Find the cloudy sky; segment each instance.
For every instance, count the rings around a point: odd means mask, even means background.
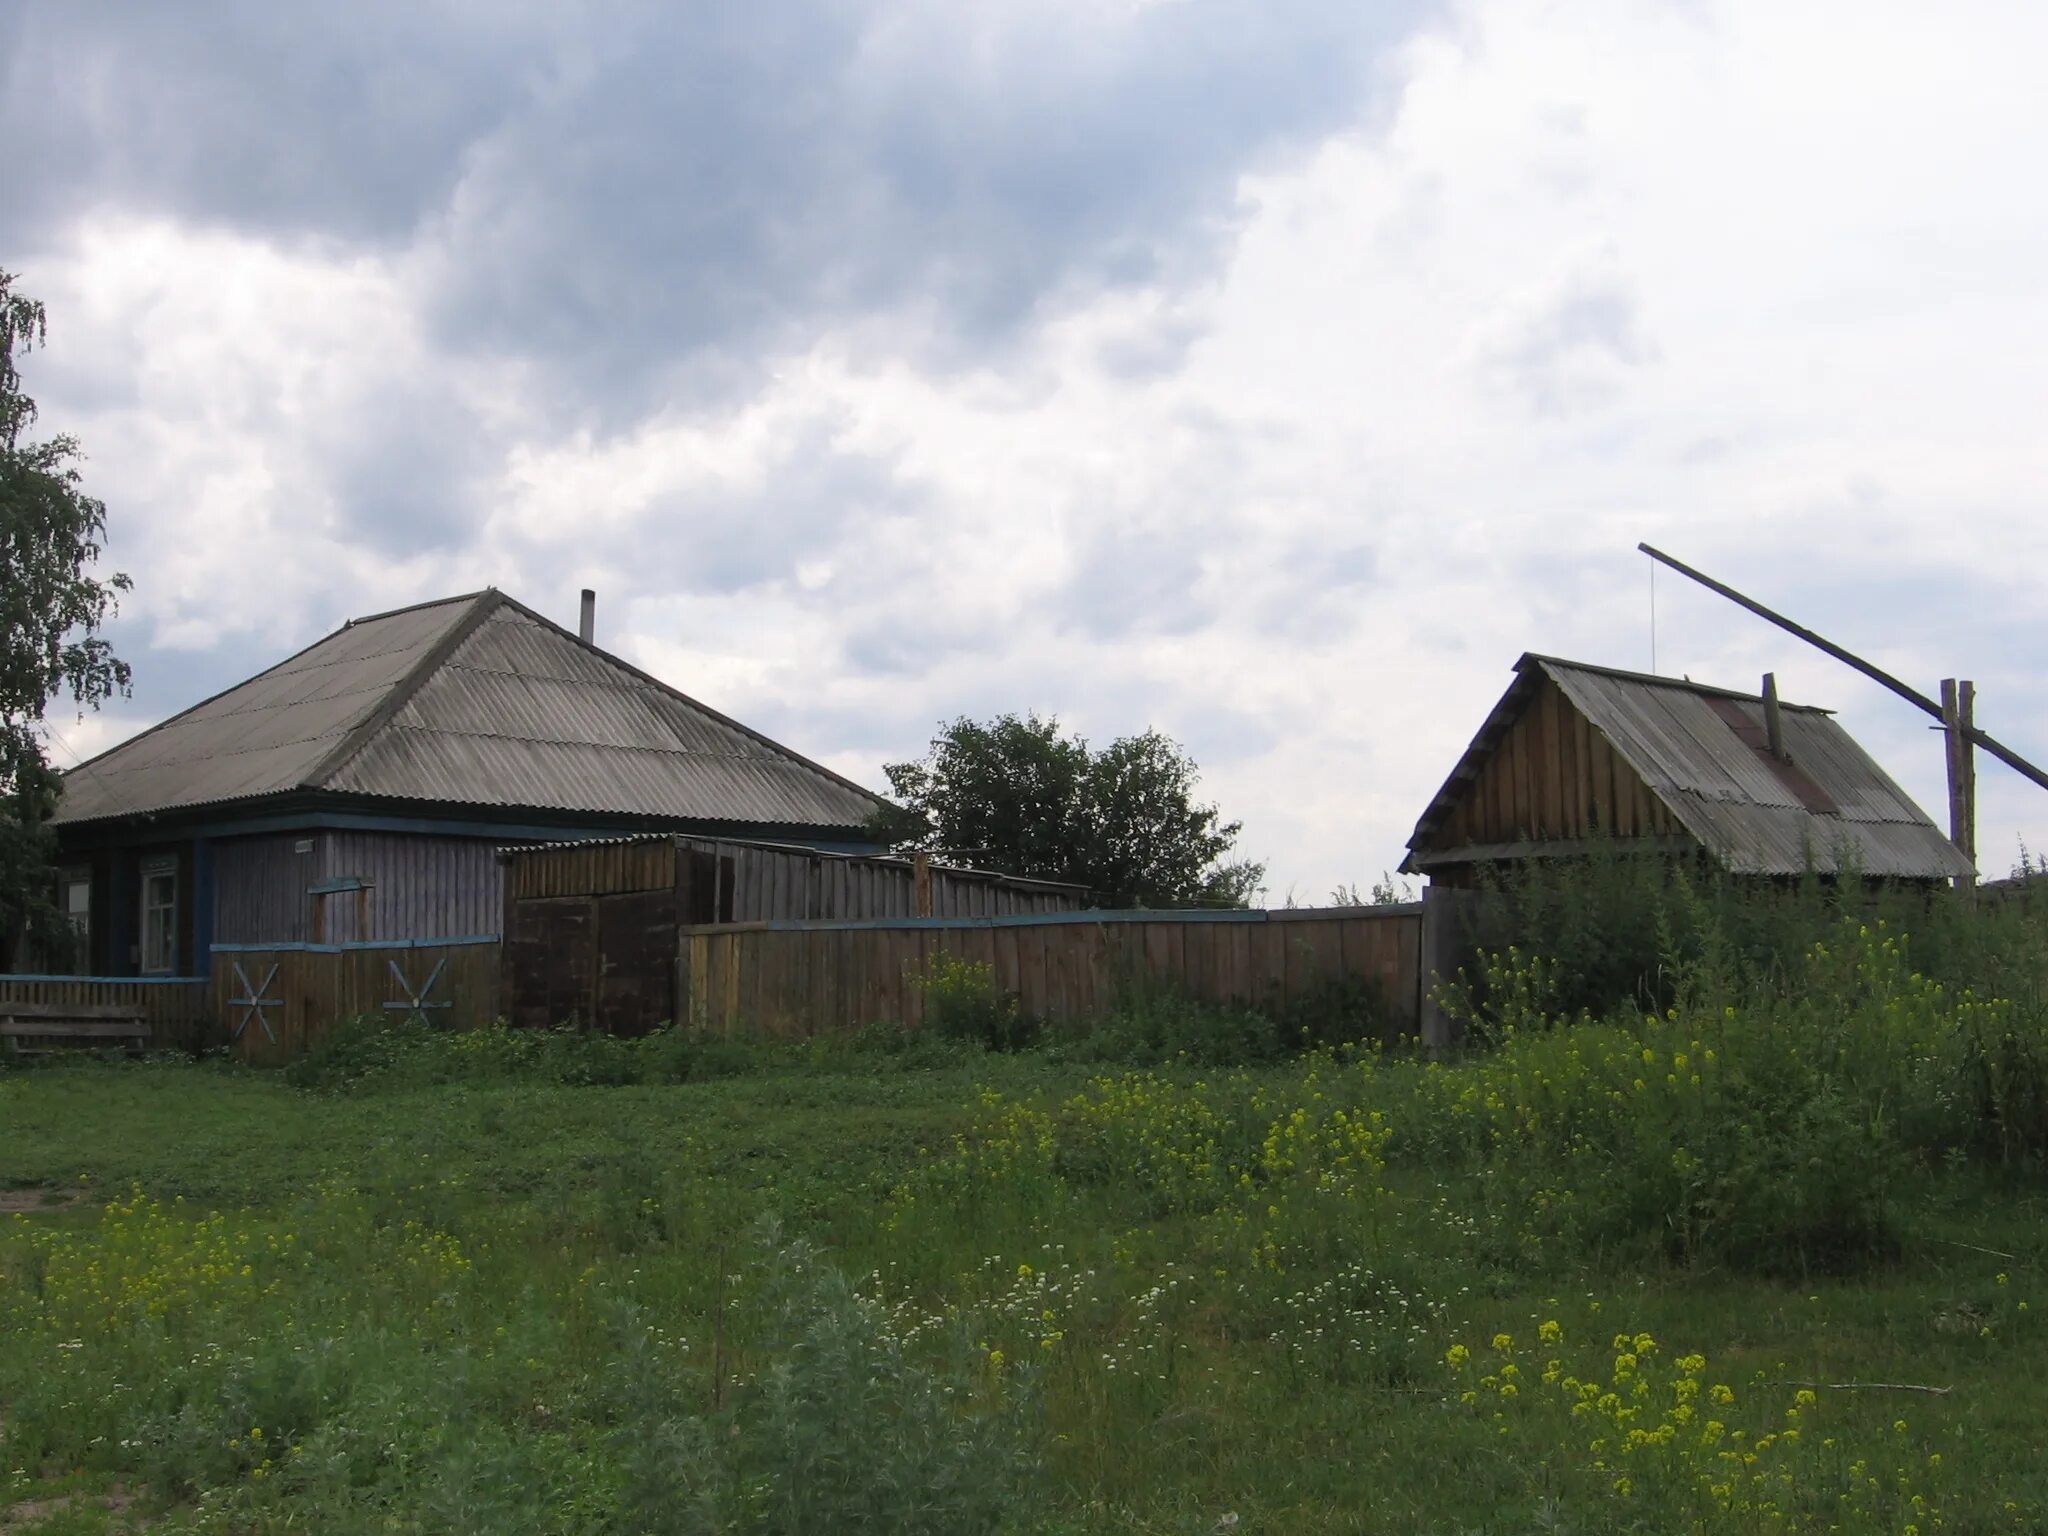
[[[65,749],[87,753],[266,665],[349,616],[492,584],[571,624],[579,586],[599,588],[603,644],[868,785],[953,715],[1040,709],[1099,741],[1154,725],[1183,740],[1280,899],[1378,875],[1527,649],[1646,669],[1653,644],[1647,538],[1933,691],[1942,675],[1974,676],[1985,729],[2048,759],[2048,174],[2048,6],[1791,0],[1480,0],[1439,6],[1311,0],[913,0],[908,3],[279,5],[9,6],[0,16],[0,264],[51,309],[51,345],[24,372],[49,428],[80,435],[134,593],[117,628],[136,694],[98,720],[59,722]],[[1668,574],[1655,583],[1657,667],[1749,689],[1773,667],[1788,698],[1826,704],[1940,818],[1942,754],[1923,717],[1819,654]],[[1979,838],[1988,874],[2048,840],[2048,797],[1986,761]]]

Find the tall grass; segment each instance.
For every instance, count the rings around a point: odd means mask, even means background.
[[[1272,1021],[1155,1011],[1089,1042],[1056,1036],[993,1052],[975,979],[962,980],[960,1040],[877,1032],[862,1040],[705,1058],[710,1041],[371,1031],[341,1037],[301,1091],[251,1073],[152,1068],[19,1074],[0,1083],[0,1115],[60,1100],[105,1116],[66,1151],[83,1170],[116,1148],[167,1185],[184,1164],[148,1161],[129,1109],[160,1093],[227,1158],[261,1157],[253,1115],[280,1121],[262,1147],[321,1147],[336,1175],[312,1189],[283,1176],[219,1210],[140,1190],[93,1209],[20,1218],[0,1236],[0,1507],[64,1483],[149,1489],[152,1529],[537,1532],[1522,1530],[2016,1532],[2038,1527],[2048,1475],[2030,1448],[2048,1397],[2039,1375],[2048,1145],[2040,916],[1924,903],[1917,930],[1831,891],[1716,917],[1718,896],[1667,886],[1634,960],[1590,927],[1491,953],[1460,1001],[1489,1043],[1439,1062],[1348,1040],[1283,1042]],[[794,1235],[747,1235],[761,1209],[781,1210]],[[1608,994],[1586,985],[1586,953],[1610,957]],[[942,1052],[947,1071],[903,1073],[918,1051]],[[1178,1049],[1176,1026],[1224,1043]]]

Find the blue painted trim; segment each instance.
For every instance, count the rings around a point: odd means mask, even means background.
[[[208,976],[175,977],[163,976],[90,976],[0,973],[0,987],[13,983],[59,983],[92,985],[147,986],[163,985],[178,986],[205,985],[211,980]]]
[[[1017,914],[993,917],[936,918],[905,917],[855,920],[771,920],[684,928],[684,933],[717,933],[751,931],[849,931],[886,929],[947,930],[1014,928],[1083,924],[1106,925],[1135,923],[1218,924],[1350,920],[1389,916],[1418,917],[1422,910],[1420,902],[1374,907],[1265,910],[1104,910]]]
[[[403,951],[497,944],[501,941],[497,935],[483,936],[463,936],[438,939],[410,939],[324,944],[298,942],[217,944],[212,948],[215,954],[280,953],[286,952],[327,954],[358,951]]]
[[[350,892],[369,888],[369,883],[357,877],[344,877],[320,882],[307,887],[308,895],[320,895]]]

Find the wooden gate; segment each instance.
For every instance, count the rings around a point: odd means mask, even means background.
[[[245,1061],[281,1064],[320,1043],[339,1022],[370,1014],[442,1028],[470,1028],[493,1021],[498,1011],[498,942],[490,938],[449,941],[397,941],[339,945],[214,945],[210,987],[211,1011],[228,1043]]]

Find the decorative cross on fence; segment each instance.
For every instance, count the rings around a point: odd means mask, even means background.
[[[445,955],[437,961],[423,984],[415,989],[395,958],[387,963],[399,989],[404,995],[402,1000],[385,1002],[384,1007],[387,1011],[404,1012],[407,1016],[407,1021],[424,1025],[429,1022],[426,1016],[428,1011],[453,1009],[452,1001],[428,1001],[448,964]]]
[[[235,979],[241,987],[242,995],[229,1000],[228,1007],[244,1009],[240,1019],[233,1025],[231,1039],[239,1040],[251,1021],[259,1023],[271,1043],[275,1044],[278,1038],[265,1010],[282,1004],[282,999],[265,995],[278,975],[279,965],[273,962],[260,983],[252,985],[240,962],[235,962],[232,967]]]

